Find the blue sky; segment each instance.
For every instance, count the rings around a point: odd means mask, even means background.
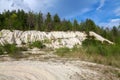
[[[84,21],[85,19],[89,18],[95,21],[96,24],[102,26],[111,27],[115,25],[116,26],[118,26],[120,23],[120,0],[0,0],[0,12],[3,12],[4,10],[25,9],[23,10],[28,11],[38,12],[40,11],[44,13],[45,15],[48,12],[52,13],[54,15],[55,13],[59,14],[59,15],[63,20],[64,18],[73,21],[71,20],[77,19],[80,23],[80,21]]]

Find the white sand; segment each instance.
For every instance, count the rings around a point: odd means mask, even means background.
[[[77,61],[63,61],[57,60],[59,61],[53,61],[55,62],[51,61],[44,62],[38,61],[18,61],[4,62],[0,62],[0,80],[119,80],[119,78],[115,77],[115,75],[110,72],[105,74],[102,71],[109,68],[106,67],[101,65],[97,65],[96,67],[96,64],[87,62]]]

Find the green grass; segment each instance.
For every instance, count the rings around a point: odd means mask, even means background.
[[[102,64],[109,65],[113,66],[118,67],[120,68],[120,46],[116,44],[112,45],[106,43],[102,43],[98,41],[91,39],[88,40],[87,38],[84,42],[83,40],[83,43],[81,47],[77,47],[75,46],[74,48],[70,49],[65,47],[63,48],[57,49],[55,53],[56,54],[62,57],[71,58],[79,58],[79,59],[93,62]]]
[[[88,40],[90,41],[87,40],[83,41],[83,48],[86,48],[87,50],[86,49],[87,53],[92,54],[98,54],[102,56],[116,56],[120,55],[120,46],[116,44],[112,45],[110,44],[106,44],[99,42],[95,40],[94,41]],[[84,44],[87,43],[89,44]]]
[[[23,53],[22,55],[21,51],[27,51],[27,49],[28,47],[16,47],[16,45],[14,44],[4,44],[4,46],[2,45],[0,45],[0,55],[9,55],[11,57],[15,58],[19,58],[23,57]],[[39,41],[35,41],[35,42],[29,44],[30,49],[31,48],[37,47],[38,48],[43,48],[46,46],[44,45],[43,44],[43,43]]]
[[[42,43],[44,42],[38,41],[36,41],[29,44],[30,49],[31,48],[37,47],[38,48],[42,48],[40,49],[45,48],[45,45]]]
[[[4,47],[1,45],[0,46],[0,55],[3,55],[5,51]]]
[[[4,46],[0,45],[0,55],[9,55],[9,56],[14,58],[18,58],[22,57],[22,53],[20,52],[24,49],[18,47],[17,48],[15,44],[5,44]]]

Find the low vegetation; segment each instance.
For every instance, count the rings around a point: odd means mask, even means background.
[[[21,51],[27,51],[27,48],[30,47],[28,48],[32,48],[36,47],[41,49],[46,47],[44,46],[46,45],[42,45],[44,44],[40,41],[36,41],[34,42],[29,44],[28,46],[28,47],[18,47],[17,48],[15,44],[4,44],[4,46],[2,45],[0,45],[0,55],[8,55],[12,57],[17,58],[22,57],[22,55]]]
[[[15,47],[17,46],[14,44],[5,44],[4,46],[0,45],[0,55],[8,55],[12,57],[17,58],[22,57],[22,53],[20,52],[24,49],[22,48]]]
[[[66,47],[62,47],[58,49],[56,49],[57,56],[58,55],[60,56],[63,57],[70,54],[70,49]]]
[[[85,39],[87,40],[83,41],[82,47],[79,47],[75,46],[75,47],[71,49],[64,47],[66,48],[61,48],[57,49],[55,54],[56,54],[62,57],[71,58],[77,58],[83,60],[90,61],[102,64],[110,65],[112,66],[119,67],[120,69],[120,55],[119,57],[120,53],[120,45],[114,44],[116,45],[105,44],[107,43],[102,43],[99,41],[92,39]]]
[[[42,49],[43,48],[45,48],[45,44],[44,46],[43,42],[39,41],[34,41],[36,42],[29,43],[29,45],[27,45],[31,48],[35,48],[34,47]]]

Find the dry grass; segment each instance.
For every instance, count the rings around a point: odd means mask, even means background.
[[[84,61],[88,61],[97,63],[101,64],[108,65],[120,68],[120,56],[113,55],[111,56],[104,56],[100,54],[94,53],[91,54],[87,53],[86,49],[83,49],[82,47],[80,48],[72,48],[74,49],[63,48],[57,49],[55,54],[56,54],[61,57],[68,58],[76,58]]]

